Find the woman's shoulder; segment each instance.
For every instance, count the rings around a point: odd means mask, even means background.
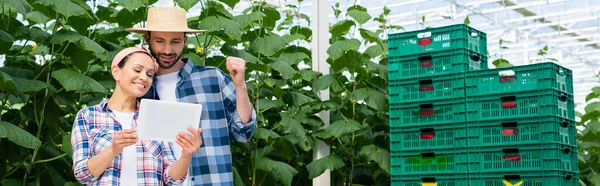
[[[91,105],[84,107],[77,112],[77,117],[85,117],[89,116],[89,115],[99,111],[102,109],[102,103],[99,103],[95,105]]]

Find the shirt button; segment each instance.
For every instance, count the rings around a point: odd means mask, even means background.
[[[192,177],[191,180],[192,181],[196,180]]]

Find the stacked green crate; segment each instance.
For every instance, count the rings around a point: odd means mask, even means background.
[[[500,185],[554,185],[574,186],[579,185],[578,178],[578,166],[574,109],[572,72],[554,63],[539,63],[537,64],[496,69],[492,69],[466,73],[467,119],[467,142],[469,149],[469,172],[471,185],[495,186]]]
[[[577,152],[576,148],[572,72],[553,63],[547,63],[498,69],[487,69],[486,35],[463,24],[439,28],[389,35],[389,58],[390,148],[392,185],[412,186],[417,185],[477,185],[490,186],[513,185],[532,186],[554,184],[569,186],[578,184]]]
[[[390,127],[391,133],[390,150],[391,174],[400,180],[411,179],[417,175],[468,173],[469,164],[468,160],[467,135],[466,91],[465,72],[478,70],[487,69],[487,57],[486,34],[465,25],[455,25],[443,27],[389,35],[389,56],[388,60],[390,113]]]

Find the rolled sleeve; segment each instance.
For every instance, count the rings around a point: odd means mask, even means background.
[[[251,138],[255,127],[256,119],[256,113],[252,105],[251,104],[252,110],[251,118],[248,123],[244,124],[241,119],[237,112],[238,111],[234,111],[231,117],[232,119],[228,121],[230,121],[232,138],[237,141],[242,142],[248,142]]]
[[[88,138],[89,138],[87,119],[87,113],[84,109],[78,112],[78,113],[73,125],[71,137],[72,150],[73,168],[74,175],[77,180],[83,184],[88,184],[100,178],[99,177],[93,176],[89,170],[87,164],[88,160],[92,157],[92,152]]]
[[[171,177],[171,168],[176,161],[173,151],[171,147],[171,143],[169,142],[164,142],[166,143],[161,143],[163,144],[162,153],[163,165],[164,169],[163,174],[163,179],[166,185],[177,185],[183,183],[184,180],[188,178],[186,173],[183,178],[179,180],[177,180]]]

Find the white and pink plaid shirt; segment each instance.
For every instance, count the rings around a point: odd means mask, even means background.
[[[97,105],[84,108],[79,111],[73,125],[71,138],[73,157],[73,169],[76,179],[80,182],[87,185],[120,185],[120,172],[122,164],[122,154],[117,155],[109,167],[98,177],[93,176],[88,169],[87,164],[88,160],[110,146],[112,143],[112,137],[115,131],[122,130],[121,126],[118,122],[113,112],[108,108],[107,100],[105,99]],[[136,145],[137,153],[137,181],[139,186],[180,184],[184,180],[175,180],[170,177],[170,168],[176,160],[171,148],[171,144],[156,141],[144,140],[139,140]],[[139,107],[134,114],[134,121],[131,127],[136,128],[138,116]]]

